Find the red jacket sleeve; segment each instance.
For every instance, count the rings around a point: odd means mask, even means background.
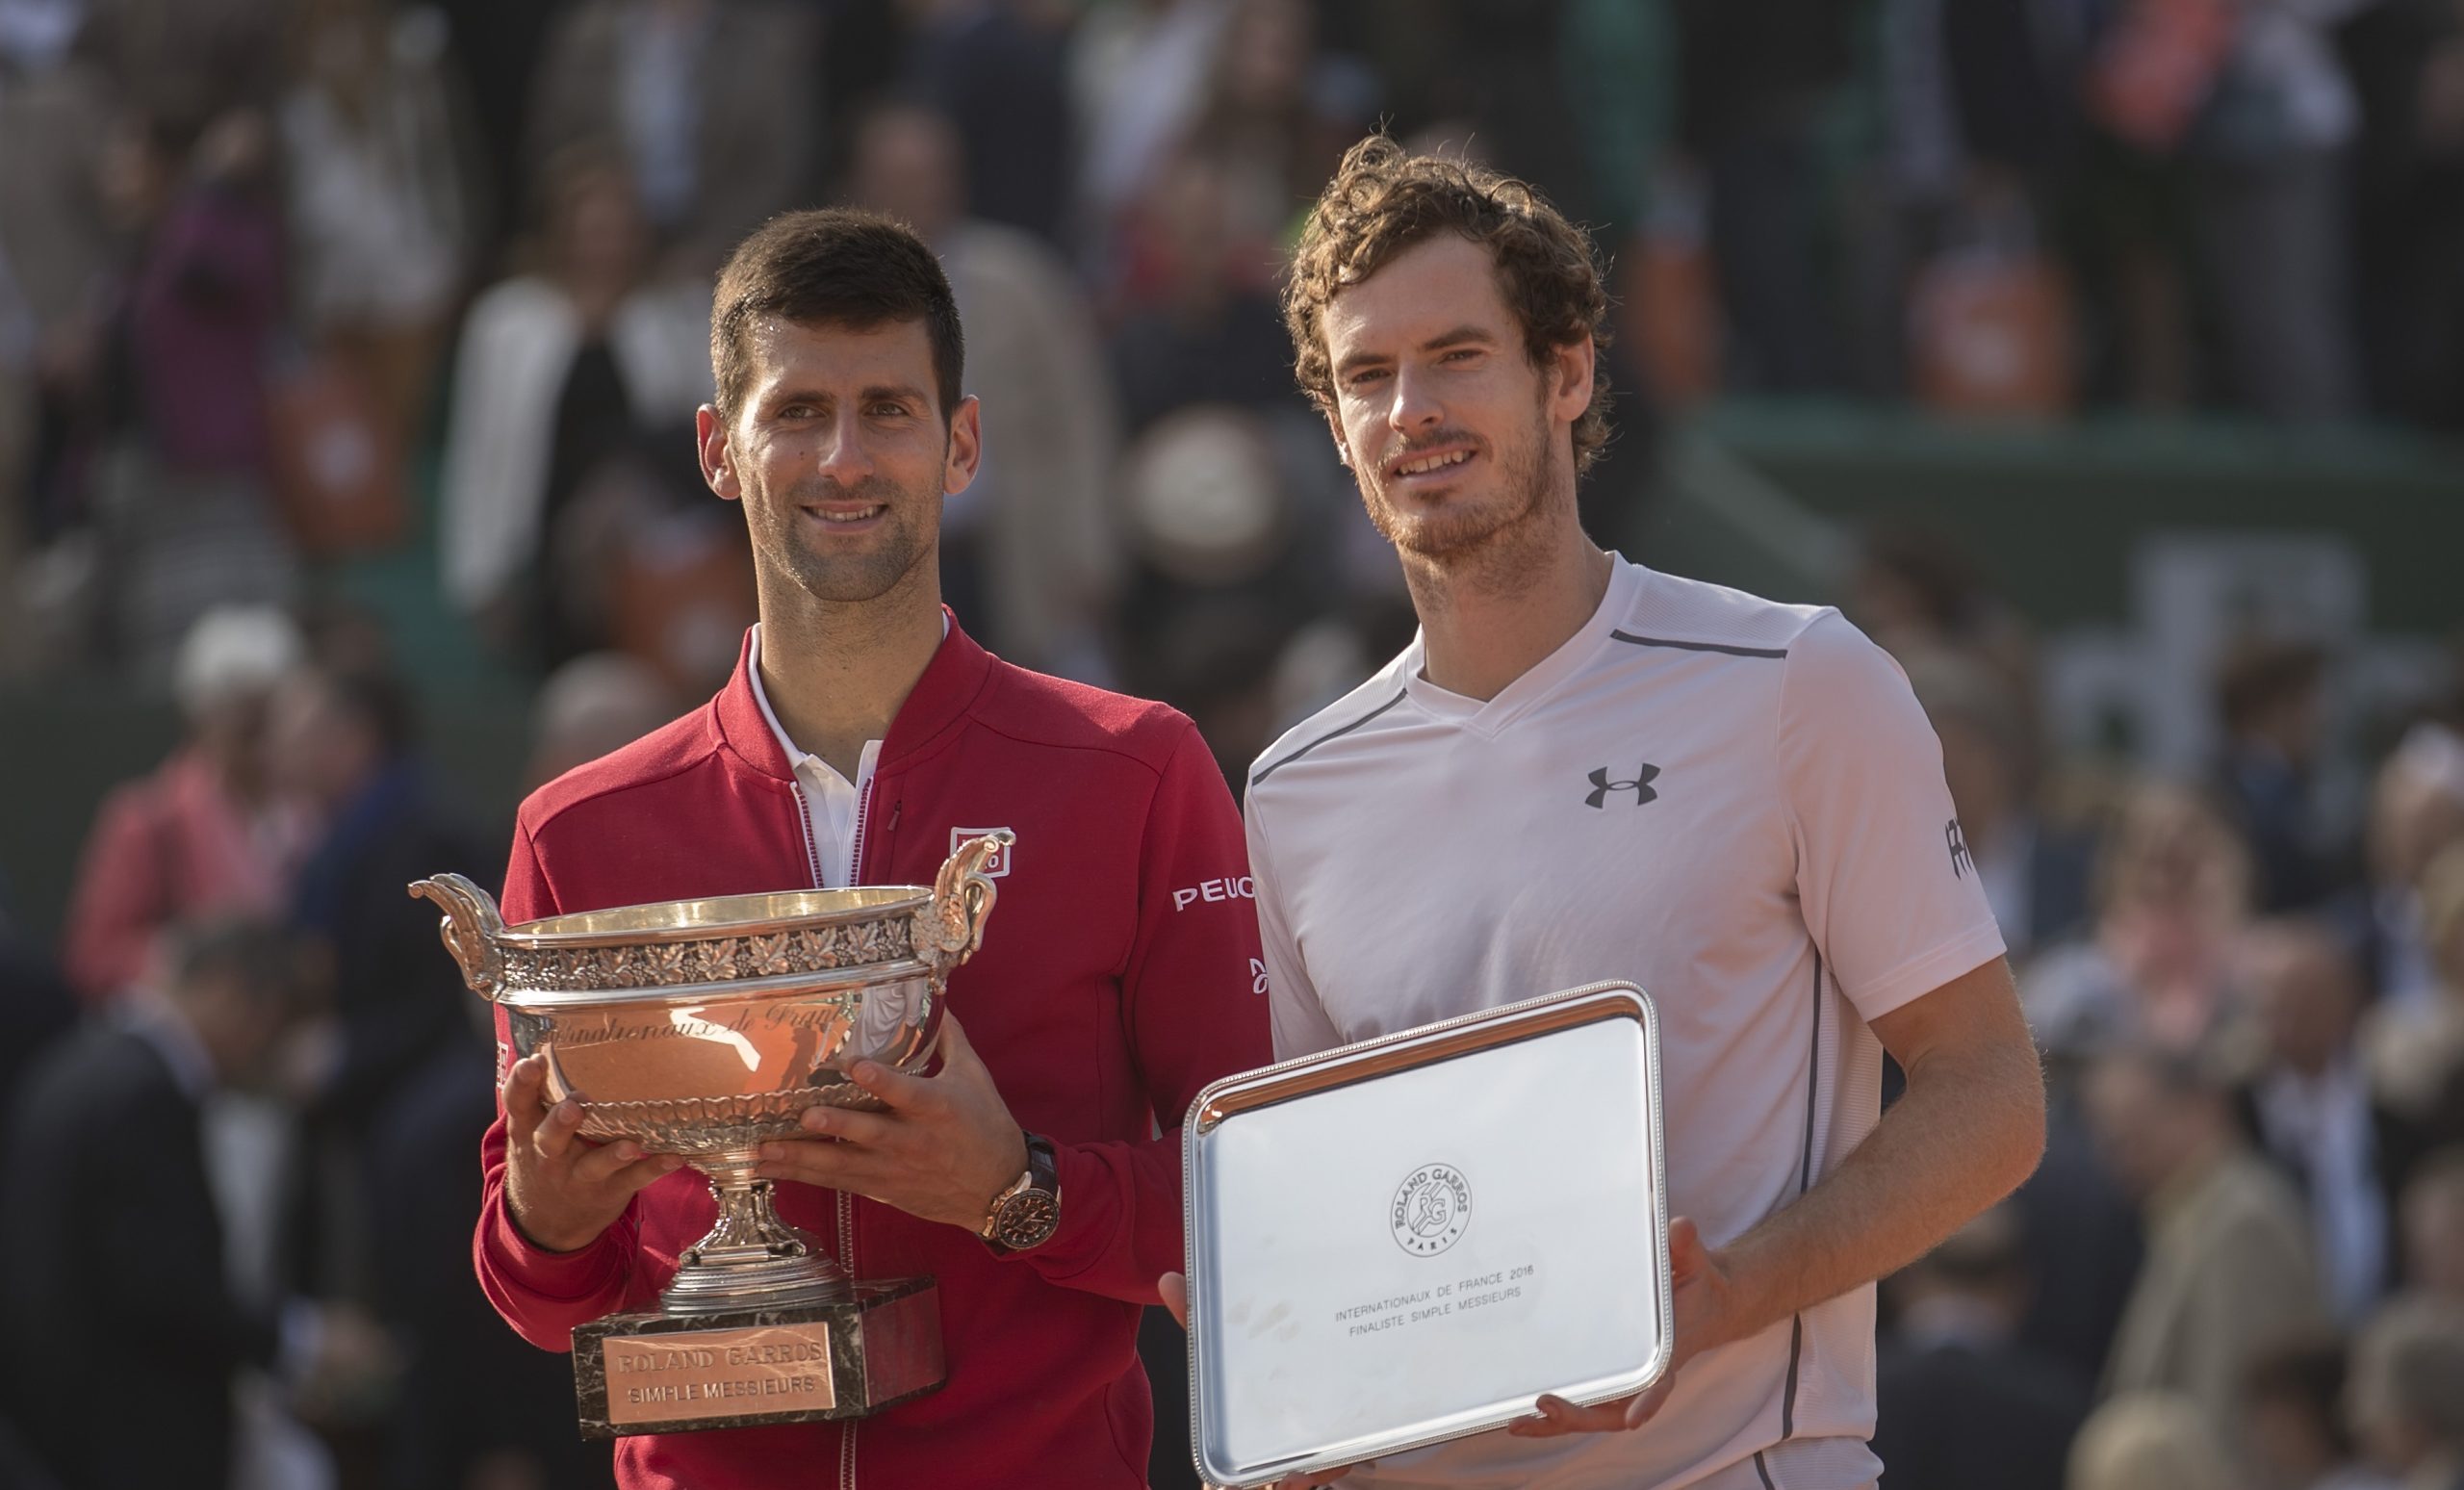
[[[1136,936],[1122,977],[1122,1008],[1129,1037],[1160,1135],[1148,1140],[1059,1145],[1062,1225],[1050,1242],[1014,1259],[1058,1284],[1137,1303],[1157,1303],[1157,1278],[1183,1266],[1183,1184],[1180,1128],[1196,1092],[1223,1075],[1268,1064],[1270,1054],[1268,1009],[1258,989],[1261,954],[1240,816],[1219,770],[1194,727],[1188,725],[1167,763],[1142,830]],[[1176,899],[1176,891],[1215,882],[1222,896]]]
[[[142,973],[154,932],[168,912],[163,886],[169,871],[163,846],[165,835],[156,800],[142,783],[117,788],[106,799],[96,818],[79,868],[64,938],[64,966],[82,996],[97,1003],[115,995]]]
[[[549,1252],[531,1244],[514,1224],[503,1195],[507,1131],[500,1096],[498,1115],[482,1139],[483,1202],[475,1237],[475,1269],[482,1289],[496,1309],[522,1336],[545,1349],[570,1350],[573,1327],[621,1308],[637,1242],[638,1222],[632,1206],[590,1246],[569,1253]],[[525,824],[518,829],[505,878],[501,911],[508,923],[559,913]],[[500,1073],[513,1060],[506,1015],[500,1008],[496,1013]]]

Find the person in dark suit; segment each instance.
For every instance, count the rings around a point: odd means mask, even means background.
[[[2068,1445],[2091,1407],[2091,1384],[2065,1363],[2020,1345],[2015,1332],[2029,1292],[2016,1216],[2007,1204],[1980,1217],[1886,1285],[1896,1311],[1896,1325],[1881,1342],[1878,1364],[1878,1422],[1873,1443],[1892,1490],[1963,1490],[1984,1484],[2010,1490],[2061,1490]]]
[[[356,1146],[398,1089],[431,1057],[466,1034],[463,1005],[471,996],[439,940],[435,912],[404,892],[410,882],[450,870],[492,886],[498,866],[440,794],[416,747],[416,723],[408,694],[396,679],[373,667],[319,665],[295,672],[276,693],[270,746],[283,786],[314,802],[329,828],[303,866],[294,891],[295,929],[329,961],[340,1046],[318,1091],[312,1124]]]
[[[2352,952],[2331,925],[2316,919],[2280,917],[2257,923],[2243,933],[2236,957],[2253,1017],[2250,1045],[2231,1092],[2236,1118],[2249,1143],[2301,1193],[2309,1217],[2327,1299],[2341,1324],[2356,1326],[2388,1288],[2398,1258],[2391,1202],[2421,1145],[2407,1121],[2373,1092],[2354,1036],[2367,994]]]
[[[134,993],[125,1012],[90,1025],[45,1056],[28,1077],[8,1125],[0,1185],[0,1324],[19,1347],[0,1354],[28,1445],[68,1490],[118,1490],[169,1485],[214,1490],[227,1483],[234,1435],[233,1384],[244,1366],[273,1367],[289,1334],[295,1358],[315,1353],[321,1322],[305,1305],[286,1320],[244,1308],[226,1283],[223,1239],[201,1138],[201,1105],[218,1087],[252,1079],[295,1019],[298,981],[293,943],[275,932],[244,922],[185,927],[173,936],[155,989]]]
[[[2216,672],[2215,696],[2223,736],[2214,770],[2216,795],[2242,831],[2252,851],[2256,909],[2272,915],[2316,907],[2337,889],[2338,856],[2321,831],[2315,769],[2323,745],[2325,655],[2315,645],[2252,635],[2229,646]]]
[[[74,1029],[79,1008],[67,981],[9,917],[4,894],[0,894],[0,1024],[10,1032],[8,1040],[0,1042],[0,1116],[5,1116],[22,1081],[42,1050]]]

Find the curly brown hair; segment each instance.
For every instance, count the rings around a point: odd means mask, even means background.
[[[1283,294],[1284,318],[1294,345],[1297,384],[1321,410],[1333,414],[1337,399],[1322,327],[1322,314],[1339,290],[1364,282],[1406,250],[1442,233],[1453,233],[1491,251],[1502,294],[1523,329],[1527,356],[1536,368],[1577,338],[1588,337],[1595,350],[1593,398],[1572,429],[1576,471],[1587,471],[1608,439],[1609,387],[1603,351],[1608,344],[1604,278],[1590,239],[1528,184],[1482,167],[1438,156],[1410,154],[1382,133],[1351,146],[1313,209],[1301,235]]]

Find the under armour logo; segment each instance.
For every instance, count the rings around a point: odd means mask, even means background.
[[[1607,781],[1608,768],[1603,767],[1592,770],[1588,778],[1595,789],[1586,795],[1586,804],[1595,809],[1604,809],[1606,796],[1612,793],[1634,792],[1637,807],[1655,800],[1658,794],[1650,784],[1659,775],[1659,767],[1647,762],[1639,765],[1634,779],[1621,782]]]
[[[1964,874],[1975,870],[1975,862],[1964,835],[1963,825],[1955,818],[1945,824],[1945,840],[1956,878],[1963,878]]]

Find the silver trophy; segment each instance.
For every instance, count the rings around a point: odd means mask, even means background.
[[[978,948],[997,891],[986,869],[1014,840],[1005,830],[969,840],[947,860],[932,886],[861,886],[668,902],[569,914],[507,926],[487,892],[460,875],[442,875],[409,886],[445,910],[441,934],[472,989],[505,1010],[515,1057],[547,1054],[547,1100],[583,1093],[581,1136],[684,1157],[706,1177],[719,1208],[715,1225],[682,1253],[657,1313],[616,1314],[576,1328],[574,1349],[582,1429],[589,1437],[860,1416],[931,1391],[944,1379],[937,1296],[930,1278],[857,1282],[815,1238],[776,1215],[772,1183],[757,1175],[760,1143],[801,1136],[800,1116],[813,1106],[880,1107],[845,1071],[863,1059],[911,1072],[928,1063],[937,1045],[947,976]]]

